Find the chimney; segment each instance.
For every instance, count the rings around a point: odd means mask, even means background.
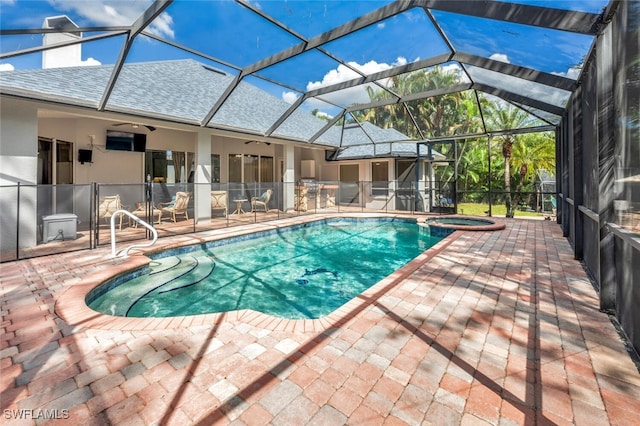
[[[43,23],[43,28],[53,28],[61,30],[60,32],[50,33],[43,34],[43,45],[46,46],[58,43],[82,39],[82,33],[74,30],[79,28],[71,19],[64,15],[60,16],[46,17]],[[78,66],[81,65],[81,43],[77,44],[43,51],[42,64],[42,68],[54,68]]]

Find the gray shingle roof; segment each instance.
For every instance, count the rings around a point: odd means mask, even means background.
[[[233,76],[206,66],[196,60],[175,60],[157,62],[124,64],[105,110],[193,124],[200,123],[233,80]],[[101,66],[58,68],[4,72],[0,73],[0,93],[17,95],[39,100],[46,100],[84,107],[97,108],[114,66]],[[208,124],[213,127],[232,128],[251,133],[264,134],[291,106],[286,102],[249,83],[241,82]],[[382,129],[369,123],[363,123],[361,127],[357,125],[347,126],[343,132],[340,126],[333,126],[313,143],[329,147],[368,145],[374,143],[408,140],[406,136],[392,129]],[[307,142],[326,125],[326,121],[320,119],[298,108],[274,131],[273,136]],[[385,149],[381,147],[376,152],[384,153]]]
[[[36,70],[20,71],[6,71],[0,73],[0,93],[22,93],[35,99],[42,99],[49,100],[56,99],[61,102],[75,104],[83,106],[91,105],[96,107],[110,76],[112,69],[111,65],[101,67],[74,67]]]

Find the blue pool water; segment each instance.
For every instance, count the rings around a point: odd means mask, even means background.
[[[94,310],[111,315],[135,317],[162,317],[222,312],[244,309],[250,309],[279,317],[294,319],[314,319],[327,315],[403,265],[442,239],[420,231],[415,221],[388,219],[327,220],[242,238],[215,242],[186,248],[156,256],[148,267],[110,281],[91,291],[87,297],[87,304]]]

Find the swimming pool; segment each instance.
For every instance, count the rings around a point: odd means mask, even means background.
[[[133,317],[162,317],[192,315],[250,309],[283,318],[294,319],[316,319],[327,315],[443,239],[420,231],[415,221],[396,218],[356,219],[323,219],[322,220],[292,227],[188,247],[155,255],[150,265],[106,282],[89,292],[86,298],[87,305],[96,311],[111,315]]]

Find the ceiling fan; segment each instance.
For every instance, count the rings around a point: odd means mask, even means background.
[[[141,126],[145,127],[150,131],[152,132],[156,130],[156,127],[148,125],[143,125],[136,123],[132,123],[124,122],[126,123],[121,123],[113,124],[114,127],[126,125],[130,125],[132,128],[136,129],[140,127]]]
[[[269,146],[272,144],[269,142],[264,142],[252,140],[250,141],[245,141],[245,144],[255,143],[258,144],[264,143],[265,145]]]

